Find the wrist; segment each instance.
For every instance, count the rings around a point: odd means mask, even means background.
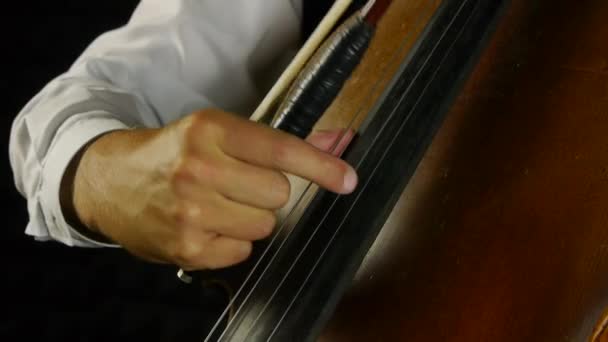
[[[87,180],[91,178],[87,176],[91,167],[90,153],[96,148],[96,143],[117,131],[112,131],[95,138],[80,149],[74,156],[68,165],[62,178],[60,189],[60,201],[62,212],[65,218],[66,222],[81,234],[88,238],[105,243],[111,243],[110,239],[101,232],[98,226],[94,208],[96,207],[94,189]]]
[[[134,129],[132,130],[117,130],[109,132],[98,137],[82,148],[73,159],[65,173],[62,186],[62,206],[67,222],[84,235],[90,238],[100,241],[117,240],[119,235],[124,234],[124,230],[132,225],[133,214],[130,208],[139,196],[134,195],[137,191],[138,184],[136,180],[147,174],[146,160],[154,159],[144,152],[157,135],[158,129]]]

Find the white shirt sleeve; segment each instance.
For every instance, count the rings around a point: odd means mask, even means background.
[[[60,183],[67,165],[80,148],[97,136],[111,130],[144,127],[159,127],[199,109],[214,107],[249,116],[265,92],[264,83],[275,76],[269,66],[280,64],[285,52],[296,49],[299,42],[301,7],[300,0],[142,0],[125,26],[101,35],[92,43],[66,72],[52,80],[26,104],[14,120],[10,136],[9,155],[17,189],[27,200],[29,219],[25,232],[39,240],[55,240],[70,246],[94,247],[111,246],[85,238],[66,222],[59,203]]]

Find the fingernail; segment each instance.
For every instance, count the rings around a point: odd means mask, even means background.
[[[358,176],[353,168],[349,166],[347,171],[344,177],[344,185],[343,183],[344,190],[348,193],[352,192],[355,188],[357,184],[358,180]]]

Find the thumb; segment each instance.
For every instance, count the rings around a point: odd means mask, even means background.
[[[313,132],[306,138],[307,142],[321,150],[330,153],[335,156],[340,156],[351,142],[355,134],[353,130],[349,129],[348,130],[342,129],[333,129],[331,130],[321,130]]]

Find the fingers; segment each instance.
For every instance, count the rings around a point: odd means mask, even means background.
[[[290,192],[290,184],[285,175],[280,172],[245,163],[229,157],[220,157],[213,160],[204,160],[193,158],[184,161],[182,166],[190,176],[186,180],[190,179],[186,191],[193,192],[195,197],[199,194],[205,189],[194,190],[198,188],[209,188],[236,202],[264,209],[279,209],[288,201]]]
[[[271,168],[296,175],[309,180],[328,190],[338,193],[349,193],[353,191],[357,183],[357,176],[353,168],[343,161],[322,151],[300,139],[290,135],[250,121],[233,119],[232,123],[235,134],[224,134],[220,148],[230,156],[259,166]]]
[[[176,210],[175,217],[177,228],[181,231],[199,231],[217,234],[236,239],[253,241],[262,239],[268,237],[276,224],[276,217],[274,212],[245,205],[223,198],[218,195],[213,198],[195,200],[183,201]]]
[[[343,194],[352,192],[357,184],[357,175],[353,168],[336,156],[340,156],[354,135],[352,131],[318,132],[305,141],[291,135],[251,121],[217,111],[209,111],[191,116],[183,125],[176,126],[183,142],[180,161],[171,164],[169,183],[164,183],[164,190],[169,186],[175,198],[175,206],[166,209],[173,217],[164,215],[164,226],[170,238],[162,239],[170,247],[161,249],[168,259],[186,270],[227,267],[241,262],[250,256],[253,241],[268,237],[274,228],[277,220],[274,210],[284,206],[289,199],[290,185],[284,173],[307,179],[330,191]]]
[[[252,242],[269,236],[276,223],[276,215],[271,211],[259,209],[247,206],[225,199],[216,198],[205,203],[182,202],[176,210],[174,227],[168,254],[168,259],[186,270],[222,268],[236,264],[245,260],[251,252]]]
[[[178,265],[183,269],[187,271],[207,269],[215,269],[227,267],[237,264],[247,259],[251,253],[252,249],[252,242],[245,241],[223,236],[199,235],[198,238],[192,238],[175,245],[175,247],[170,257]]]

